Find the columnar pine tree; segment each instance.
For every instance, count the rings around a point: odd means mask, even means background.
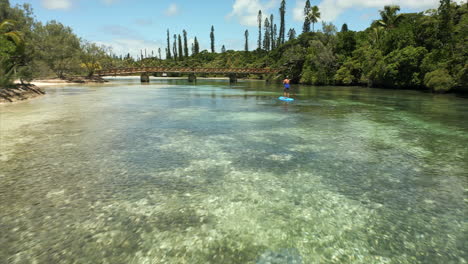
[[[267,51],[271,50],[270,49],[270,42],[271,38],[270,33],[270,23],[268,18],[269,17],[265,18],[264,27],[264,34],[263,49]]]
[[[197,39],[197,37],[195,37],[194,40],[194,54],[199,54],[200,50],[199,43]]]
[[[215,53],[215,40],[214,31],[214,27],[212,24],[210,36],[211,44],[211,52],[214,53]]]
[[[183,55],[182,39],[180,33],[178,36],[178,48],[179,60],[183,60],[184,54]]]
[[[262,19],[262,12],[263,11],[259,10],[257,18],[258,25],[259,29],[258,42],[258,47],[259,51],[261,49],[262,41],[262,35],[261,31],[262,23],[263,22]]]
[[[303,27],[303,33],[311,32],[310,31],[310,25],[311,23],[308,17],[309,12],[310,14],[311,8],[310,0],[307,0],[304,9],[304,13],[305,19]]]
[[[281,5],[279,10],[280,12],[280,25],[278,42],[278,46],[284,43],[285,41],[285,19],[286,5],[285,0],[282,0]]]
[[[342,25],[341,32],[348,32],[349,31],[348,28],[347,24],[345,23]]]
[[[225,45],[222,45],[221,52],[221,53],[225,53],[226,51]]]
[[[276,47],[275,42],[275,37],[273,33],[274,33],[274,17],[272,13],[270,16],[270,40],[271,50],[272,50]]]
[[[245,45],[244,49],[247,53],[249,50],[249,44],[248,46],[249,39],[248,41],[249,37],[249,33],[248,30],[245,30],[244,37],[245,35]]]
[[[278,25],[274,24],[274,28],[272,33],[274,41],[275,45],[274,43],[275,48],[277,47],[278,39],[277,34],[278,36],[277,31],[277,26]]]
[[[166,59],[170,59],[172,58],[171,54],[170,41],[170,34],[168,28],[167,30],[167,42],[166,55]]]
[[[184,48],[184,56],[187,57],[189,56],[187,39],[187,34],[186,30],[183,30],[183,34]]]
[[[161,52],[161,48],[158,48],[158,53],[160,61],[162,59]]]
[[[173,44],[173,50],[174,60],[177,60],[178,55],[177,50],[177,36],[175,33],[173,36],[174,39]]]
[[[288,40],[291,40],[296,38],[296,32],[294,28],[291,28],[288,32]]]

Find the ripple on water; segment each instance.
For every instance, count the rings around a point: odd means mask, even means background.
[[[125,85],[94,88],[93,92],[69,96],[57,94],[29,105],[14,106],[2,121],[2,148],[0,154],[0,219],[2,226],[0,257],[10,263],[184,263],[267,263],[271,262],[332,263],[466,263],[464,249],[466,194],[466,148],[462,147],[466,133],[462,126],[454,130],[441,122],[421,121],[416,114],[404,112],[390,100],[382,107],[369,99],[353,94],[352,101],[338,88],[302,98],[287,107],[273,103],[266,97],[275,93],[220,88],[215,86],[174,86],[169,89]],[[358,93],[373,93],[367,89]]]

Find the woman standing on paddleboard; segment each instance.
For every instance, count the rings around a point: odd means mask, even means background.
[[[284,97],[288,97],[289,99],[290,93],[290,80],[287,75],[287,77],[283,80],[284,88]]]

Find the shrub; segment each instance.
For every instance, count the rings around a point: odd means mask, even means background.
[[[452,89],[456,84],[454,80],[451,75],[450,75],[446,69],[437,69],[437,70],[430,72],[425,75],[424,82],[425,86],[436,92],[446,92]]]

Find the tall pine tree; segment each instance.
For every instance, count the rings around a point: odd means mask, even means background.
[[[305,19],[303,27],[303,33],[311,32],[310,31],[310,25],[311,23],[309,19],[308,15],[311,10],[311,7],[310,0],[307,0],[304,9],[304,13]]]
[[[258,47],[259,51],[261,49],[262,41],[262,34],[261,30],[262,26],[262,12],[263,11],[259,10],[257,18],[259,30],[258,41]]]
[[[349,30],[348,29],[348,25],[345,23],[342,25],[341,32],[348,32]]]
[[[294,28],[291,28],[288,33],[288,40],[292,40],[296,38],[296,32]]]
[[[270,23],[268,17],[266,17],[265,20],[264,25],[264,29],[265,33],[264,34],[263,49],[267,51],[271,50],[270,49],[270,43],[271,39],[270,32]]]
[[[178,55],[177,50],[177,36],[175,33],[173,36],[174,39],[173,44],[173,50],[174,60],[177,60]]]
[[[285,0],[282,0],[281,5],[279,10],[280,12],[280,25],[278,41],[278,46],[285,43],[285,19],[286,5]]]
[[[278,25],[274,24],[274,28],[272,33],[274,41],[275,44],[274,45],[276,49],[278,41],[277,32],[277,26]]]
[[[196,36],[194,39],[194,54],[199,54],[200,50],[199,42],[198,41]]]
[[[187,39],[187,34],[186,30],[183,30],[183,34],[184,48],[184,56],[187,57],[189,56],[188,46]]]
[[[274,25],[274,17],[272,13],[270,16],[270,40],[271,50],[273,50],[274,49],[276,45],[275,44]]]
[[[215,53],[215,40],[214,31],[214,27],[212,24],[210,36],[211,44],[211,52],[214,53]]]
[[[172,59],[171,53],[170,42],[170,36],[169,29],[167,29],[167,42],[166,55],[166,59]]]
[[[178,48],[179,60],[183,60],[184,54],[183,55],[182,39],[180,33],[178,36]]]
[[[248,30],[245,30],[244,37],[245,35],[245,44],[244,49],[247,53],[249,50],[249,34]]]

